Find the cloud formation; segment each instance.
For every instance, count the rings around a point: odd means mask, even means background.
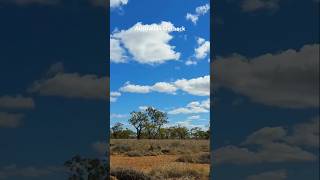
[[[126,82],[120,89],[120,91],[124,92],[133,93],[140,93],[144,94],[152,92],[158,92],[162,93],[175,94],[179,90],[186,92],[189,94],[199,96],[209,96],[210,79],[209,76],[202,76],[204,77],[200,77],[191,79],[179,79],[173,82],[158,82],[153,85],[149,86],[150,85],[141,85],[131,84],[130,82]]]
[[[8,95],[0,97],[0,108],[13,109],[33,109],[35,106],[34,100],[32,98],[28,97],[24,97],[20,95],[15,96],[6,96]]]
[[[214,155],[215,163],[220,164],[245,164],[268,163],[295,162],[307,162],[314,161],[318,159],[318,157],[312,153],[305,150],[304,151],[304,147],[319,147],[319,143],[315,143],[316,141],[319,142],[319,131],[317,126],[307,135],[302,135],[300,129],[299,131],[295,130],[298,126],[300,128],[303,127],[304,131],[308,129],[313,125],[319,124],[319,118],[317,117],[310,121],[304,123],[298,124],[293,127],[294,130],[292,134],[289,134],[285,128],[281,127],[266,127],[258,130],[253,133],[247,137],[245,141],[240,146],[230,145],[219,148],[214,151]],[[258,146],[253,150],[249,150],[251,145]],[[301,143],[302,139],[310,143]],[[298,139],[300,141],[292,141],[292,139],[296,140]]]
[[[143,24],[140,22],[136,23],[135,25],[128,29],[114,32],[111,36],[111,62],[117,62],[115,63],[126,62],[124,53],[126,49],[133,57],[133,60],[139,63],[152,65],[166,63],[164,62],[178,60],[180,57],[180,53],[175,51],[175,46],[170,45],[169,42],[174,37],[170,34],[175,27],[171,22],[162,21],[161,23],[157,24],[156,23],[150,24]],[[143,31],[140,29],[161,29],[159,30],[155,30]],[[120,44],[123,44],[124,47],[121,47]]]
[[[214,84],[216,88],[222,87],[230,89],[237,93],[248,97],[254,102],[260,103],[271,106],[290,108],[312,108],[319,107],[319,44],[315,44],[311,45],[305,45],[299,50],[290,49],[276,54],[266,54],[253,58],[247,58],[238,54],[234,54],[228,57],[219,57],[215,62],[213,67],[215,79]]]
[[[241,7],[244,12],[252,12],[260,10],[277,10],[279,7],[280,0],[243,0],[241,4]]]
[[[96,99],[107,99],[107,86],[106,88],[107,81],[107,77],[99,77],[93,74],[81,75],[77,73],[59,73],[54,76],[50,78],[42,80],[37,81],[36,80],[28,90],[28,91],[34,93],[38,93],[44,96],[60,96],[70,98]]]
[[[210,9],[210,5],[209,4],[205,4],[205,5],[197,7],[196,6],[195,13],[196,14],[191,13],[187,13],[186,18],[186,20],[190,20],[194,25],[196,25],[198,20],[199,20],[199,17],[207,13],[207,11],[208,13]]]
[[[198,101],[194,101],[189,103],[184,107],[177,108],[169,111],[168,114],[176,115],[177,114],[193,114],[204,113],[208,113],[210,109],[210,100],[208,99],[200,102]],[[197,116],[192,116],[192,118],[195,118],[199,116]]]

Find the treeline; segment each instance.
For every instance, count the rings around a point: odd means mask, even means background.
[[[111,138],[118,139],[134,139],[132,138],[141,139],[209,139],[210,135],[210,131],[204,131],[200,128],[196,127],[189,130],[188,128],[179,125],[170,127],[162,127],[168,123],[168,119],[167,114],[149,106],[146,110],[136,112],[134,111],[130,113],[131,117],[128,121],[136,130],[135,132],[127,128],[122,127],[125,126],[120,123],[116,123],[110,130],[110,134]]]

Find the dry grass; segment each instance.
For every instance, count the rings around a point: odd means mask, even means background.
[[[164,154],[171,155],[191,154],[205,152],[209,152],[209,140],[153,140],[145,139],[141,140],[129,139],[112,139],[110,145],[111,155],[122,155],[132,151],[136,153],[129,153],[129,154],[146,155],[146,156],[151,155],[151,156]]]
[[[145,178],[158,179],[187,180],[196,179],[198,180],[209,179],[209,164],[210,160],[209,153],[209,140],[138,140],[128,139],[124,140],[114,139],[111,142],[111,169],[115,172],[116,168],[120,174],[135,176],[140,176]],[[118,174],[117,179],[122,180]]]

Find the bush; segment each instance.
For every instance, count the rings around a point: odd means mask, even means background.
[[[112,169],[110,173],[110,175],[115,177],[119,180],[151,180],[151,178],[147,175],[142,172],[133,170],[133,169],[118,168],[116,169]]]
[[[137,151],[130,151],[126,153],[127,156],[132,157],[139,157],[144,156],[144,153]]]
[[[115,145],[112,149],[112,152],[123,153],[125,153],[130,151],[133,149],[129,146],[131,145],[125,144],[119,144]]]
[[[180,156],[176,161],[178,162],[193,163],[197,163],[210,164],[210,153],[201,153],[199,154],[188,154]]]
[[[192,167],[186,167],[185,165],[181,165],[175,164],[177,165],[165,166],[157,168],[156,168],[150,171],[149,175],[153,177],[155,178],[153,179],[168,179],[173,178],[178,179],[176,178],[183,179],[196,179],[198,180],[203,179],[207,179],[206,174],[208,173],[201,170],[197,170],[190,168]]]

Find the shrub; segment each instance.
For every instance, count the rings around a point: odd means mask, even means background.
[[[185,165],[180,165],[176,164],[176,165],[165,166],[156,168],[150,171],[149,175],[153,177],[155,179],[168,179],[173,178],[178,179],[176,178],[183,179],[196,179],[198,180],[203,179],[207,179],[206,174],[208,173],[203,171],[205,170],[196,170],[190,167],[186,167]]]
[[[127,156],[132,157],[139,157],[144,156],[144,153],[143,153],[139,151],[130,151],[126,153]]]
[[[194,163],[199,163],[210,164],[210,153],[201,153],[199,154],[186,154],[181,156],[176,160],[177,162]]]
[[[129,146],[131,145],[125,144],[119,144],[115,145],[112,149],[112,153],[113,152],[123,153],[131,151],[133,149]]]
[[[110,175],[115,177],[119,180],[151,180],[151,178],[147,175],[142,172],[131,169],[120,168],[116,168],[111,170]]]

